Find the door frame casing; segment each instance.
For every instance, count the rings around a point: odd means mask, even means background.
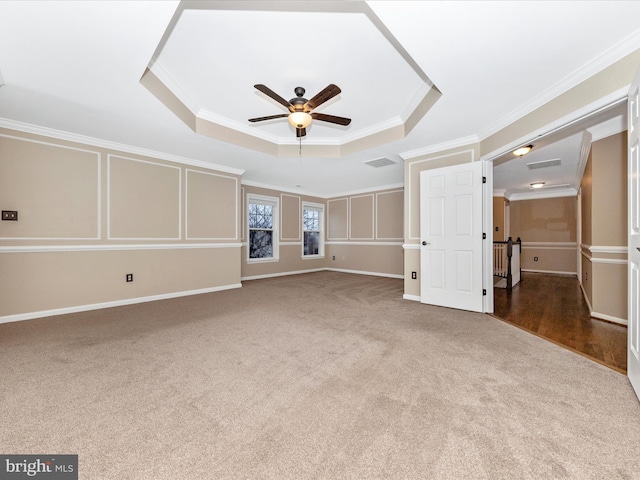
[[[638,180],[640,169],[640,68],[636,74],[629,88],[627,103],[627,187],[628,220],[627,231],[627,248],[628,252],[627,267],[628,296],[627,315],[628,334],[627,343],[627,375],[632,387],[640,400],[640,359],[639,355],[640,347],[640,225],[640,180]]]
[[[483,289],[487,292],[483,299],[483,311],[486,313],[494,313],[493,267],[493,162],[488,160],[481,160],[484,181],[483,196],[483,232],[486,234],[483,243]]]

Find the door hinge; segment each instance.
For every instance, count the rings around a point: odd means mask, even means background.
[[[482,178],[482,183],[485,184],[486,184],[487,180],[487,179],[484,175]]]
[[[486,233],[483,232],[482,236],[483,240],[486,239]]]
[[[486,296],[487,294],[487,290],[485,289],[483,289],[483,296]]]

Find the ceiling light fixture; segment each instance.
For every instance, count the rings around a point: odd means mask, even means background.
[[[512,153],[517,156],[521,157],[527,154],[532,150],[533,146],[534,145],[528,145],[519,148],[513,151]]]
[[[289,122],[296,130],[296,137],[300,138],[306,136],[306,129],[314,120],[347,126],[351,123],[351,119],[337,116],[314,112],[314,109],[340,94],[341,90],[337,85],[330,84],[309,100],[303,97],[305,90],[302,86],[294,89],[296,96],[288,101],[263,84],[255,84],[255,88],[288,109],[290,113],[286,113],[248,119],[249,122],[258,122],[287,117]]]
[[[295,128],[305,128],[310,125],[312,120],[312,116],[308,113],[303,111],[296,111],[288,114],[288,120],[291,125]]]
[[[530,184],[530,187],[534,189],[538,189],[544,187],[545,183],[546,182],[535,182]]]

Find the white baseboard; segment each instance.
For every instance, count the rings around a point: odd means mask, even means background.
[[[584,286],[582,282],[579,283],[579,284],[583,294],[583,297],[586,303],[587,303],[588,309],[590,313],[590,315],[593,310],[592,307],[586,292],[584,288]]]
[[[582,291],[584,299],[587,304],[590,316],[599,319],[622,325],[628,326],[628,319],[623,319],[609,315],[593,311],[592,305],[589,300],[583,285],[581,281],[580,286]]]
[[[597,312],[593,311],[590,312],[591,317],[599,319],[608,321],[614,323],[626,326],[628,326],[628,320]]]
[[[327,271],[330,271],[346,273],[366,275],[383,277],[390,278],[400,279],[404,279],[404,275],[394,274],[375,272],[363,271],[346,269],[332,268],[326,268]]]
[[[286,272],[282,272],[270,274],[257,275],[253,276],[246,276],[241,278],[242,281],[246,281],[263,279],[270,278],[285,276],[317,272],[322,271],[326,271],[326,268],[317,268],[315,269],[301,270]]]
[[[522,272],[535,273],[541,273],[563,275],[576,276],[577,278],[577,272],[555,271],[546,270],[524,269],[525,268],[521,269]]]
[[[421,297],[417,295],[403,294],[403,299],[415,301],[419,302],[421,301]]]
[[[174,298],[199,294],[215,292],[237,288],[242,288],[242,283],[195,290],[168,293],[143,297],[138,297],[93,304],[66,307],[48,310],[0,316],[0,324],[66,314],[134,304]],[[375,272],[369,272],[353,270],[323,268],[296,271],[246,277],[242,277],[240,281],[244,281],[291,275],[317,272],[320,271],[333,271],[349,273],[403,279],[404,275],[397,275]]]
[[[113,307],[154,301],[207,293],[222,291],[237,288],[241,288],[243,284],[232,284],[223,286],[194,290],[177,292],[141,297],[84,305],[69,307],[19,314],[0,316],[0,323],[6,323],[65,314],[81,312]]]

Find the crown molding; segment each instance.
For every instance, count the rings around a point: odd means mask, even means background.
[[[179,156],[143,148],[82,135],[59,130],[25,123],[0,117],[0,127],[32,134],[40,135],[52,138],[99,147],[120,152],[148,157],[201,168],[214,171],[228,173],[241,176],[245,173],[245,170],[202,161]]]
[[[557,83],[522,105],[478,134],[479,138],[484,139],[499,131],[569,90],[590,78],[624,57],[637,50],[640,43],[640,29],[611,47],[559,81]]]
[[[533,192],[526,192],[505,194],[505,198],[511,201],[529,200],[553,198],[568,197],[577,196],[577,189],[571,187],[567,188],[550,188],[547,192],[542,189],[536,189],[539,191]]]
[[[458,138],[450,141],[413,150],[401,153],[398,155],[405,161],[412,160],[423,156],[435,153],[439,153],[444,151],[462,147],[466,147],[472,144],[480,143],[479,137],[476,135],[470,135],[470,136]]]
[[[290,188],[248,180],[242,178],[241,186],[249,186],[258,188],[262,188],[272,190],[279,192],[290,193],[297,195],[303,195],[321,198],[324,199],[329,198],[325,195],[314,192],[307,191],[302,189]]]
[[[497,149],[482,155],[480,160],[493,160],[503,155],[512,151],[518,147],[549,136],[569,127],[579,122],[584,121],[620,104],[627,101],[628,87],[623,87],[601,98],[543,126],[520,137]]]
[[[611,119],[603,123],[587,129],[587,130],[592,136],[592,142],[594,142],[613,135],[621,133],[627,130],[627,124],[626,115],[619,115],[619,116]]]
[[[374,193],[386,190],[404,188],[404,183],[398,183],[374,187],[370,187],[362,189],[332,194],[321,194],[297,189],[287,188],[279,186],[242,179],[241,184],[243,186],[252,186],[258,188],[263,188],[286,193],[292,193],[298,195],[306,195],[321,198],[325,200],[359,194],[366,193]]]
[[[395,183],[381,186],[371,187],[350,191],[340,193],[332,194],[326,197],[328,199],[333,199],[335,198],[361,194],[366,193],[374,193],[386,190],[399,189],[399,188],[404,189],[404,183]]]

